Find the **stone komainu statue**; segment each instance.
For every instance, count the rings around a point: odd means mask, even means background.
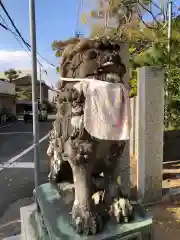
[[[132,207],[129,201],[123,195],[117,182],[117,178],[114,174],[120,157],[122,155],[125,145],[125,141],[103,140],[93,136],[86,129],[83,122],[84,110],[84,106],[86,99],[84,92],[74,87],[77,82],[73,81],[75,79],[99,79],[97,80],[113,83],[120,83],[123,85],[122,79],[126,71],[125,65],[122,63],[120,55],[120,45],[107,40],[98,40],[80,39],[76,38],[63,42],[58,42],[56,47],[58,51],[63,51],[61,60],[60,71],[62,78],[72,79],[72,81],[60,81],[58,88],[57,105],[57,117],[51,132],[48,154],[51,159],[51,171],[49,175],[50,179],[56,182],[72,180],[74,184],[74,191],[75,197],[72,212],[72,224],[78,233],[89,234],[95,234],[102,229],[103,216],[107,215],[114,216],[117,222],[123,221],[128,222],[132,214]],[[98,191],[101,200],[98,205],[95,204],[92,197]],[[104,214],[98,206],[103,203]],[[92,116],[95,122],[95,116]]]

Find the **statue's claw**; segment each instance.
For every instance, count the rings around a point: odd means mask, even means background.
[[[94,214],[88,211],[82,211],[82,208],[79,206],[74,206],[72,212],[72,225],[75,230],[78,234],[81,234],[86,236],[90,235],[94,235],[101,231],[102,229],[102,221],[101,217],[97,214]]]
[[[49,181],[53,183],[56,183],[57,181],[57,175],[53,170],[49,173],[48,177]]]
[[[133,213],[133,208],[129,200],[124,198],[118,198],[120,199],[115,199],[113,203],[110,208],[110,210],[109,212],[110,216],[114,216],[116,219],[117,223],[118,223],[122,222],[127,223],[132,219]]]
[[[60,163],[56,163],[56,162],[52,165],[51,170],[51,171],[48,176],[49,181],[56,182],[57,180],[58,173],[60,170]]]
[[[48,177],[49,181],[53,180],[52,179],[52,172],[49,172]]]

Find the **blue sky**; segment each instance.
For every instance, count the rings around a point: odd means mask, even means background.
[[[37,49],[39,53],[45,57],[51,62],[57,66],[59,59],[57,59],[51,49],[51,43],[55,40],[60,40],[67,39],[75,34],[75,30],[76,26],[78,11],[78,0],[36,0],[36,19],[37,41]],[[31,65],[30,58],[11,33],[0,28],[0,72],[1,72],[11,67],[14,67],[20,69],[30,69]],[[29,22],[29,5],[28,0],[4,0],[3,2],[10,15],[24,38],[30,43]],[[48,82],[53,84],[57,81],[58,77],[56,73],[55,69],[50,68],[46,65],[43,65],[47,68],[48,74]],[[79,30],[83,32],[86,35],[88,35],[88,30],[86,25],[79,24]],[[88,0],[84,2],[83,7],[80,12],[85,11],[90,7],[85,4]],[[0,13],[3,18],[9,23],[2,9],[0,7]]]

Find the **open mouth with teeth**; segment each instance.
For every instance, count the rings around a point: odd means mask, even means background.
[[[114,63],[111,61],[112,62],[107,62],[102,65],[103,67],[112,66],[113,66]]]
[[[102,49],[93,45],[93,46],[80,50],[79,48],[75,50],[71,57],[64,57],[64,61],[61,64],[61,73],[62,77],[69,78],[90,78],[90,79],[94,78],[103,81],[105,81],[113,83],[119,83],[123,82],[123,77],[126,72],[126,68],[121,59],[119,49],[116,49],[109,47],[109,45]]]
[[[101,64],[100,67],[97,68],[98,76],[100,79],[101,80],[114,83],[118,83],[122,82],[122,79],[126,71],[125,65],[121,62],[120,57],[115,56],[115,59],[111,58],[113,60],[109,61],[108,60]]]

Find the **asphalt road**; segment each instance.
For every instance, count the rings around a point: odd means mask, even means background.
[[[32,123],[25,124],[23,121],[21,121],[2,127],[0,125],[0,226],[5,223],[3,219],[1,222],[3,215],[13,203],[20,199],[31,197],[34,187],[34,179],[33,156],[33,149],[32,145],[33,141],[33,130]],[[39,138],[42,139],[40,145],[40,156],[41,182],[46,182],[48,179],[48,157],[46,153],[48,145],[48,137],[45,137],[49,132],[52,127],[52,121],[45,122],[41,122],[39,126]],[[6,219],[6,221],[14,220],[13,215],[11,219]],[[0,239],[2,239],[1,231],[1,226],[0,229]]]
[[[0,128],[0,164],[2,164],[7,161],[13,157],[17,155],[25,149],[31,146],[32,145],[33,137],[32,130],[33,132],[33,127],[31,123],[26,124],[22,121],[17,122],[19,123],[15,123],[11,125],[7,125],[7,127]],[[39,126],[39,137],[40,139],[46,135],[51,127],[52,123],[50,122],[41,122]]]

